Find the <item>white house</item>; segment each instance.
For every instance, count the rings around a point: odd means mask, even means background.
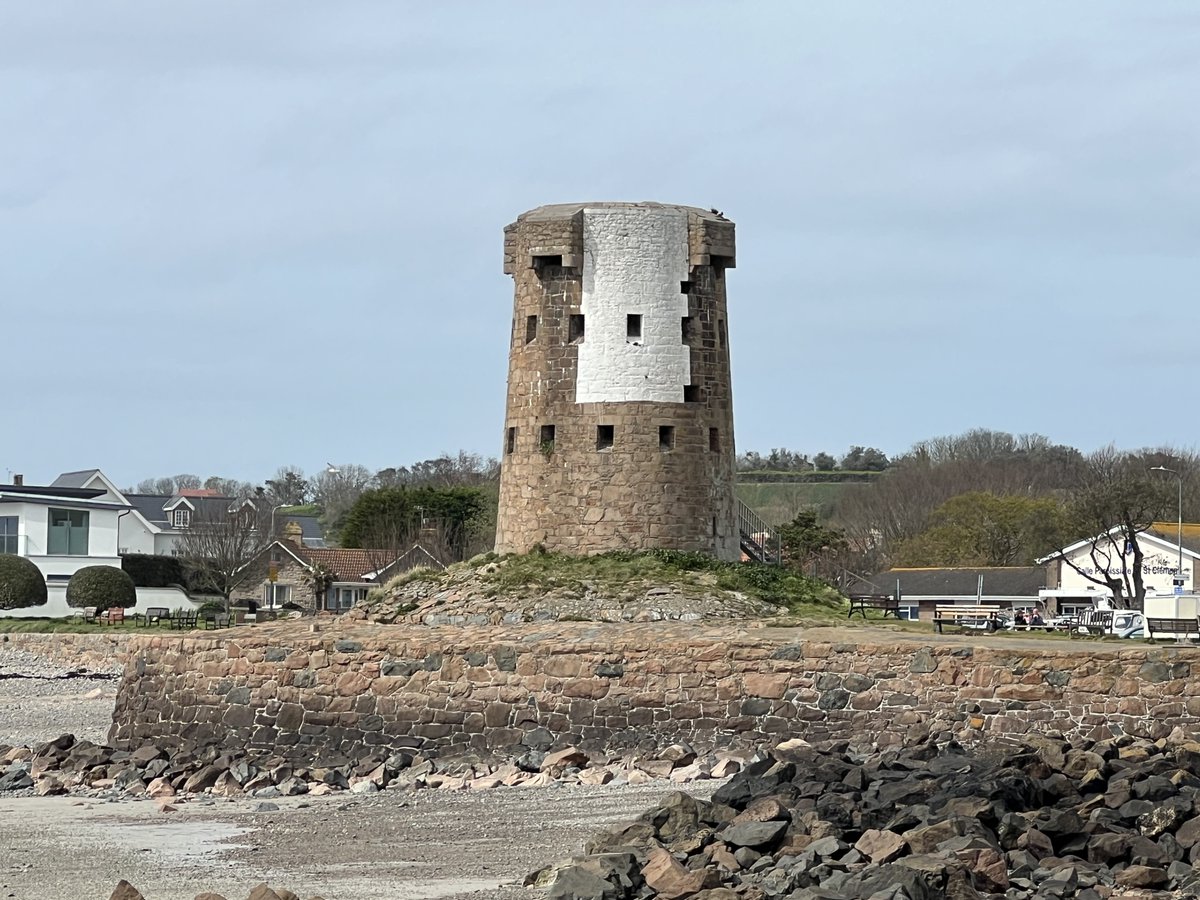
[[[16,476],[12,485],[0,485],[0,553],[11,553],[29,558],[41,571],[47,582],[48,602],[44,606],[2,611],[3,616],[66,616],[72,612],[66,603],[66,587],[72,575],[81,568],[97,565],[122,567],[121,554],[132,552],[154,553],[156,529],[98,469],[64,474],[48,486],[26,485],[22,476]],[[173,588],[138,588],[137,611],[154,606],[194,606],[184,591]]]
[[[1132,591],[1132,548],[1126,545],[1119,527],[1115,527],[1097,540],[1082,540],[1061,549],[1038,561],[1048,565],[1050,586],[1063,609],[1077,605],[1088,605],[1097,594],[1105,591],[1093,578],[1115,577],[1125,583],[1127,594]],[[1168,529],[1164,523],[1155,523],[1152,528],[1138,534],[1138,543],[1143,555],[1140,572],[1148,595],[1172,595],[1177,586],[1173,583],[1179,573],[1182,556],[1182,584],[1178,593],[1194,593],[1197,588],[1195,572],[1200,553],[1188,546],[1186,534],[1181,548],[1179,542],[1163,536]],[[1168,527],[1174,538],[1175,525]]]

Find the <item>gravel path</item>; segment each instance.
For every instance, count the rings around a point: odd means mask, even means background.
[[[152,801],[101,803],[65,797],[0,798],[0,821],[22,823],[20,828],[0,829],[0,895],[29,900],[106,900],[120,877],[129,880],[150,900],[190,900],[206,889],[240,900],[260,881],[332,900],[534,900],[542,894],[519,886],[527,872],[580,851],[585,840],[603,825],[635,818],[671,788],[661,784],[641,786],[506,788],[477,792],[389,792],[364,798],[345,794],[319,798],[279,800],[277,811],[255,812],[256,800],[204,801],[181,804],[176,812],[162,813]],[[689,792],[709,795],[716,782],[690,786]]]

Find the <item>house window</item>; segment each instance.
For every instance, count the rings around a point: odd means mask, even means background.
[[[536,339],[538,322],[538,315],[530,315],[526,318],[525,341],[526,344],[532,343]]]
[[[0,554],[18,554],[18,516],[2,516],[0,520]]]
[[[568,338],[570,343],[583,343],[585,334],[585,319],[583,314],[571,314],[569,317],[569,333]]]
[[[900,605],[897,615],[899,619],[911,621],[915,621],[919,620],[919,606],[915,605]]]
[[[548,453],[553,451],[555,443],[556,427],[552,424],[540,426],[540,437],[539,441],[540,449],[543,453]]]
[[[184,508],[174,509],[172,516],[172,523],[174,528],[187,528],[190,524],[190,510]]]
[[[352,607],[361,599],[365,598],[365,589],[353,588],[339,587],[336,591],[336,608],[339,610],[346,610]]]
[[[675,430],[674,426],[664,425],[659,427],[659,449],[662,451],[669,451],[674,449],[675,441]]]
[[[268,583],[263,585],[263,607],[270,609],[277,609],[282,607],[291,601],[291,585],[275,583]]]
[[[596,449],[601,451],[606,450],[611,450],[614,445],[614,436],[615,426],[611,425],[597,425]]]
[[[642,338],[642,314],[629,314],[627,317],[627,340],[632,341],[640,341]]]
[[[63,555],[86,556],[88,551],[89,512],[83,510],[49,509],[49,518],[47,550],[49,555]]]

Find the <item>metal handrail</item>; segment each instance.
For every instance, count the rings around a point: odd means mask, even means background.
[[[737,500],[737,515],[739,535],[742,542],[748,544],[758,552],[759,561],[780,563],[779,537],[775,528],[771,526],[743,501]],[[776,545],[773,552],[771,548],[772,543]]]

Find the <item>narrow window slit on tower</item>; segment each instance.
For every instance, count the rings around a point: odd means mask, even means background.
[[[585,332],[585,319],[583,314],[571,314],[569,317],[569,341],[572,343],[583,343]]]
[[[718,533],[717,524],[717,518],[712,516],[711,524],[712,532],[712,536],[716,537]]]
[[[693,330],[693,319],[689,315],[681,318],[681,331],[682,341],[685,343],[691,339]]]
[[[674,449],[675,441],[675,426],[663,425],[659,427],[659,448],[663,451],[668,451]]]
[[[540,428],[540,434],[539,439],[540,449],[544,452],[549,452],[553,450],[555,442],[555,425],[551,424],[547,425],[543,424]]]
[[[516,435],[517,429],[514,427],[509,427],[507,430],[506,443],[506,454],[511,454],[515,451]]]
[[[614,442],[614,433],[615,429],[613,425],[598,425],[596,435],[596,450],[609,450],[613,448]]]
[[[719,429],[715,427],[711,427],[709,430],[709,448],[712,453],[720,453],[720,440]]]
[[[720,347],[725,347],[726,343],[726,331],[724,319],[718,319],[717,323],[718,329],[718,338]]]
[[[642,338],[642,314],[627,314],[627,340],[636,341]]]
[[[530,315],[526,318],[525,341],[527,344],[533,342],[537,336],[538,315]]]
[[[689,384],[684,386],[684,402],[698,402],[700,399],[700,389],[698,385]]]

